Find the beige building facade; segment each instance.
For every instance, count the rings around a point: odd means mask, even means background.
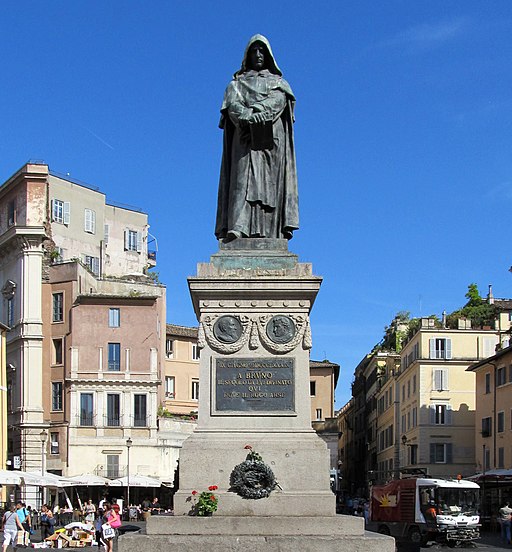
[[[476,459],[476,469],[481,472],[498,469],[512,469],[512,347],[508,346],[492,356],[470,366],[467,370],[475,374],[476,382],[476,419],[474,436],[477,454]]]
[[[166,412],[174,415],[197,416],[199,396],[199,349],[197,343],[198,329],[196,328],[167,324],[166,329],[164,372],[164,385],[161,403]]]
[[[163,395],[166,331],[165,287],[155,283],[148,271],[154,265],[155,251],[150,250],[147,214],[134,209],[107,204],[104,194],[94,188],[52,173],[46,164],[26,164],[0,187],[0,286],[2,290],[1,323],[10,328],[6,335],[5,362],[8,367],[6,387],[8,428],[7,457],[17,469],[40,471],[41,467],[65,475],[93,472],[111,477],[126,476],[129,444],[131,471],[172,481],[181,444],[191,431],[191,423],[158,422],[158,409]],[[36,498],[25,497],[34,504]]]
[[[476,479],[482,490],[481,500],[483,517],[484,521],[490,521],[505,501],[511,501],[512,495],[512,346],[507,346],[488,358],[469,366],[468,371],[474,373],[476,380],[476,418],[474,435],[476,454]]]
[[[401,352],[401,366],[396,378],[396,404],[399,415],[399,452],[398,456],[400,469],[422,469],[435,477],[455,477],[460,474],[465,477],[474,474],[475,454],[474,430],[475,426],[475,378],[473,373],[466,371],[469,365],[492,354],[502,337],[500,332],[494,328],[482,329],[471,328],[469,321],[461,320],[457,329],[439,327],[433,319],[422,319],[420,328],[408,341]]]

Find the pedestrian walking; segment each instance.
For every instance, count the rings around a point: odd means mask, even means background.
[[[17,514],[15,506],[11,506],[9,510],[5,512],[2,521],[2,529],[4,533],[3,552],[6,552],[10,543],[14,549],[16,548],[17,538],[18,531],[25,531],[21,523]]]

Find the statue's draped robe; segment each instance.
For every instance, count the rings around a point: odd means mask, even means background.
[[[222,115],[220,125],[224,130],[224,144],[219,189],[217,217],[215,234],[219,240],[230,236],[282,238],[291,238],[294,230],[298,228],[298,197],[293,128],[293,106],[295,100],[290,85],[279,75],[264,69],[260,71],[251,70],[238,72],[226,89],[221,110]],[[251,149],[249,125],[246,120],[250,115],[257,112],[272,113],[273,147],[269,149]]]

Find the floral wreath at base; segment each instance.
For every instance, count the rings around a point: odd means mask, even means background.
[[[241,496],[248,499],[255,499],[266,498],[278,485],[273,472],[271,468],[263,462],[262,458],[257,452],[253,451],[249,444],[245,448],[250,450],[245,461],[235,467],[231,474],[231,484],[233,489]]]

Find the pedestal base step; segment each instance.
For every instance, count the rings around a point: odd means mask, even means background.
[[[340,552],[395,552],[394,538],[364,531],[364,520],[358,517],[337,515],[321,517],[255,516],[225,516],[213,515],[212,517],[168,516],[156,516],[148,519],[147,534],[127,534],[119,538],[119,552],[189,552],[206,549],[210,552],[266,552],[270,551],[289,552]]]
[[[268,536],[246,535],[225,535],[221,534],[209,535],[146,535],[128,534],[119,538],[118,552],[196,552],[201,549],[210,552],[266,552],[272,551],[285,552],[347,552],[395,552],[395,543],[393,538],[366,531],[362,536],[334,535],[282,535]]]

